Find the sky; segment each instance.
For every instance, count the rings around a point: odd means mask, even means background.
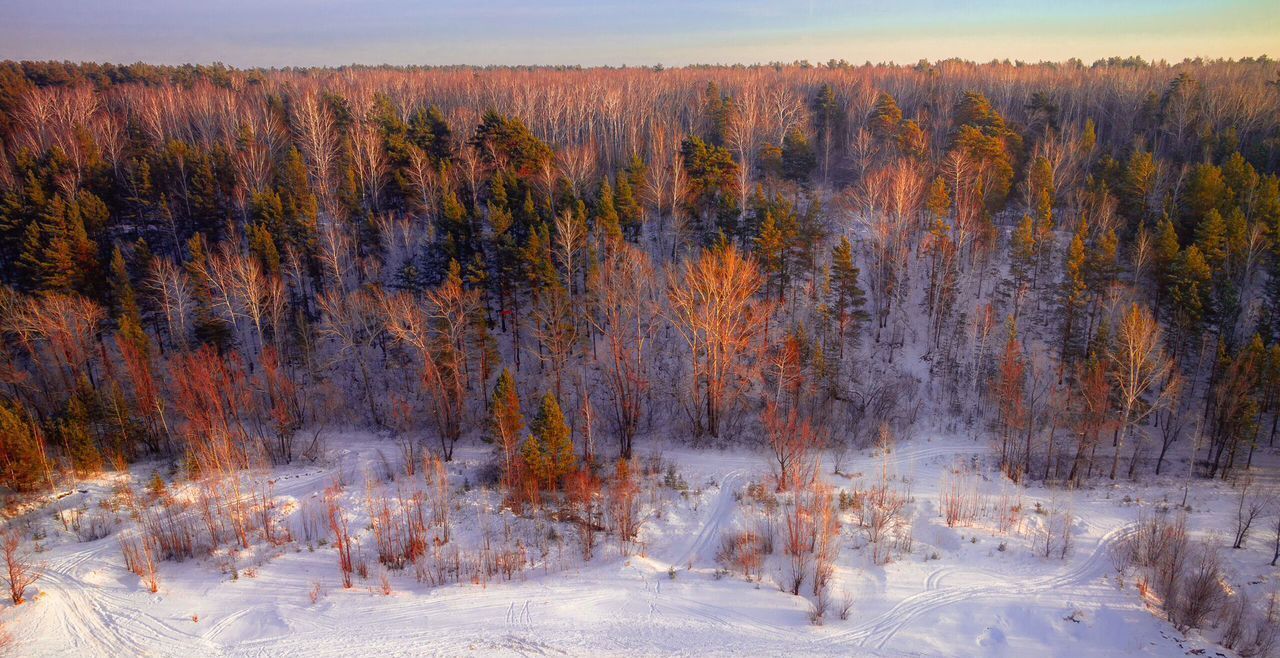
[[[956,57],[978,61],[1005,59],[1032,61],[1138,55],[1151,60],[1179,61],[1187,57],[1280,56],[1280,7],[1275,0],[901,0],[794,1],[772,0],[584,0],[467,0],[460,2],[409,0],[0,0],[0,58],[169,64],[222,62],[237,67],[321,66],[351,64],[494,64],[667,65],[788,62],[803,59],[910,63]]]

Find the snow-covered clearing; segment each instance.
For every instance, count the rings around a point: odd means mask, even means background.
[[[748,485],[768,480],[765,456],[749,451],[669,449],[662,456],[689,487],[684,494],[651,478],[648,513],[637,554],[626,556],[606,537],[588,564],[569,557],[567,570],[533,568],[507,582],[430,586],[415,579],[411,568],[389,574],[392,593],[384,595],[374,574],[342,590],[334,546],[307,546],[299,539],[239,557],[235,578],[212,558],[161,563],[159,592],[152,594],[124,565],[117,534],[133,524],[125,518],[108,537],[82,543],[49,512],[95,505],[112,494],[114,475],[87,483],[29,518],[43,534],[44,577],[28,593],[30,603],[0,612],[21,656],[388,655],[593,655],[1176,656],[1208,645],[1196,637],[1186,638],[1144,606],[1132,578],[1118,576],[1111,549],[1132,529],[1140,511],[1182,501],[1181,481],[1173,476],[1159,484],[1125,483],[1073,491],[1016,487],[992,474],[986,442],[965,437],[924,435],[881,455],[866,451],[845,457],[840,476],[825,467],[823,477],[837,489],[859,489],[878,473],[910,492],[906,515],[913,540],[886,565],[874,565],[856,522],[844,519],[831,591],[853,596],[847,621],[830,612],[822,627],[809,623],[809,599],[780,591],[768,567],[756,583],[721,568],[717,560],[724,534],[748,522],[753,504]],[[330,484],[337,468],[356,474],[350,491],[362,491],[361,473],[371,473],[379,450],[394,452],[393,445],[368,436],[331,437],[336,456],[327,466],[301,464],[274,472],[272,495],[280,510],[295,510]],[[1010,528],[982,518],[968,527],[948,527],[940,511],[942,490],[956,465],[971,465],[972,485],[992,500],[1020,501],[1021,517]],[[1234,521],[1234,490],[1202,479],[1191,486],[1189,524],[1195,537],[1227,536]],[[484,491],[463,486],[488,456],[487,447],[461,447],[450,478],[457,491],[453,541],[475,540]],[[1277,585],[1263,528],[1243,550],[1222,550],[1228,574],[1260,601]],[[1061,511],[1070,511],[1070,546],[1065,558],[1044,556],[1040,529]],[[155,466],[141,465],[131,473],[140,489]],[[363,534],[368,517],[356,515],[352,532]],[[323,589],[313,604],[315,582]]]

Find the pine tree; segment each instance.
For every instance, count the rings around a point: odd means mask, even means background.
[[[454,260],[463,261],[467,260],[472,251],[473,231],[467,210],[451,188],[443,195],[442,210],[441,216],[442,220],[441,226],[445,234],[447,255]]]
[[[1063,284],[1063,333],[1061,359],[1065,362],[1073,352],[1077,320],[1088,290],[1085,280],[1085,240],[1088,230],[1086,220],[1081,219],[1077,230],[1068,249]]]
[[[714,238],[715,229],[737,220],[739,215],[737,205],[738,165],[728,150],[723,147],[707,143],[696,137],[687,137],[681,144],[682,160],[688,183],[683,204],[685,213],[702,221],[703,237],[708,242]]]
[[[1154,249],[1154,258],[1158,283],[1157,292],[1158,299],[1172,282],[1180,250],[1180,246],[1177,233],[1173,223],[1166,215],[1157,226]]]
[[[704,93],[705,98],[704,107],[705,136],[708,143],[721,147],[724,143],[724,137],[728,122],[733,112],[733,101],[731,96],[722,93],[717,85],[709,81]]]
[[[470,362],[466,369],[469,377],[475,379],[477,388],[482,391],[487,387],[494,369],[501,359],[497,343],[491,330],[489,313],[490,308],[483,292],[488,289],[488,272],[484,265],[483,259],[478,253],[469,269],[466,282],[469,294],[474,295],[474,302],[467,311],[465,340],[466,346],[465,353]],[[489,413],[489,398],[482,398],[486,413]]]
[[[521,460],[523,471],[536,485],[537,489],[542,490],[552,488],[548,483],[552,469],[546,450],[537,434],[530,434],[526,439],[521,449]]]
[[[1084,129],[1080,139],[1080,150],[1086,154],[1091,152],[1097,144],[1097,138],[1096,125],[1093,118],[1086,118]]]
[[[318,238],[318,219],[319,207],[318,200],[312,190],[301,154],[296,147],[289,149],[279,175],[279,183],[275,191],[281,202],[282,218],[285,224],[283,233],[277,233],[275,238],[284,240],[300,253],[313,258]]]
[[[95,392],[86,379],[82,378],[77,389],[67,402],[66,411],[56,425],[59,443],[70,461],[72,467],[77,473],[82,475],[98,471],[102,466],[101,454],[90,431],[91,415],[95,412],[96,402]]]
[[[72,224],[79,220],[62,196],[54,197],[36,221],[27,225],[18,264],[19,270],[24,273],[27,288],[67,293],[76,291],[81,277],[77,262],[77,245],[87,241],[81,224],[78,231],[73,231]]]
[[[197,233],[188,242],[189,259],[185,267],[193,285],[192,296],[195,304],[193,328],[196,339],[204,343],[215,346],[220,350],[227,348],[233,339],[231,327],[214,311],[211,284],[204,274],[208,269],[208,255],[205,241],[202,234]]]
[[[1184,210],[1182,222],[1182,235],[1188,235],[1213,211],[1222,212],[1226,207],[1228,190],[1220,168],[1211,164],[1200,164],[1193,169],[1186,186],[1182,206]]]
[[[847,237],[842,237],[840,242],[833,247],[830,277],[831,305],[837,316],[839,336],[839,357],[843,359],[846,336],[851,334],[856,336],[860,326],[867,316],[863,309],[866,300],[864,291],[860,286],[858,281],[860,272],[853,262],[852,247]]]
[[[265,224],[252,224],[247,227],[249,252],[257,259],[264,272],[271,276],[279,276],[281,268],[281,258],[271,231]]]
[[[487,205],[492,249],[493,268],[495,275],[493,283],[497,293],[501,328],[505,332],[510,306],[516,303],[514,297],[522,271],[522,261],[515,228],[515,219],[508,205],[505,189],[500,180],[495,180],[494,184],[497,194],[492,195]]]
[[[1144,222],[1153,210],[1149,204],[1157,183],[1158,171],[1154,157],[1150,152],[1135,150],[1130,156],[1125,167],[1124,178],[1119,197],[1122,212],[1135,224]]]
[[[1234,151],[1221,166],[1224,181],[1228,189],[1228,196],[1232,203],[1237,207],[1248,204],[1260,182],[1260,178],[1253,166],[1247,161],[1239,151]]]
[[[223,192],[225,184],[219,177],[226,172],[219,172],[215,167],[215,160],[202,152],[193,157],[191,179],[187,194],[185,195],[194,230],[214,237],[222,234],[224,221],[230,212],[223,199],[230,195]]]
[[[824,83],[819,89],[813,101],[814,121],[818,137],[822,145],[821,167],[824,184],[829,180],[831,167],[831,154],[840,126],[842,113],[832,85]]]
[[[1249,243],[1249,234],[1248,224],[1243,211],[1238,207],[1234,207],[1225,219],[1225,227],[1224,244],[1229,271],[1233,276],[1241,270],[1248,255]]]
[[[952,201],[949,189],[946,181],[942,176],[938,176],[933,181],[930,186],[926,200],[926,208],[936,219],[943,219],[949,216],[952,205]]]
[[[408,127],[408,137],[413,144],[427,152],[437,162],[444,161],[449,157],[453,147],[452,142],[452,133],[440,109],[433,105],[428,108],[418,110],[410,119]]]
[[[530,229],[537,224],[542,222],[543,220],[533,199],[532,192],[526,189],[523,201],[520,207],[520,213],[517,217],[520,225]]]
[[[110,265],[110,279],[112,291],[118,317],[127,318],[140,324],[141,318],[136,295],[123,254],[119,247],[114,247]]]
[[[1030,280],[1035,264],[1037,245],[1033,219],[1030,215],[1024,215],[1023,220],[1010,236],[1010,268],[1015,282],[1015,316],[1025,287]]]
[[[1254,221],[1260,224],[1267,232],[1273,253],[1280,252],[1280,178],[1273,174],[1263,178],[1257,188],[1254,201]]]
[[[953,114],[953,123],[955,127],[952,150],[979,164],[978,169],[983,172],[979,180],[976,172],[969,175],[970,181],[966,183],[980,189],[980,195],[985,212],[992,214],[1000,210],[1008,197],[1014,178],[1014,163],[1022,148],[1022,141],[1017,132],[1009,129],[1001,115],[996,112],[987,98],[978,92],[966,92],[957,104]]]
[[[1181,253],[1175,266],[1169,292],[1170,302],[1175,326],[1180,330],[1182,341],[1198,336],[1209,309],[1208,298],[1212,276],[1211,269],[1207,262],[1196,245],[1191,245]]]
[[[1099,237],[1088,251],[1087,259],[1086,280],[1087,287],[1092,291],[1095,298],[1104,294],[1113,283],[1118,273],[1118,237],[1114,229],[1110,229]]]
[[[914,120],[907,120],[902,122],[897,139],[897,143],[904,155],[918,161],[923,162],[928,154],[929,138],[918,122]]]
[[[540,483],[543,489],[555,489],[563,478],[575,469],[577,460],[569,430],[558,402],[553,393],[549,392],[544,395],[537,415],[530,428],[531,436],[526,441],[522,455],[529,471]]]
[[[638,238],[643,219],[643,208],[637,197],[631,181],[631,177],[625,171],[617,175],[616,195],[616,203],[620,224],[625,235],[633,241]]]
[[[954,309],[958,290],[957,249],[944,215],[935,215],[924,242],[924,246],[930,259],[929,278],[926,299],[926,307],[930,315],[930,332],[932,343],[936,347],[942,344],[943,331]],[[939,210],[944,206],[935,205]],[[945,194],[945,184],[941,187]]]
[[[46,466],[42,439],[37,426],[29,422],[22,407],[0,398],[0,484],[15,491],[24,492],[34,491],[46,478],[47,474],[43,470]]]
[[[773,213],[766,210],[759,236],[756,240],[756,254],[762,271],[769,282],[776,286],[778,299],[785,295],[786,279],[786,257],[788,246],[786,237],[774,218]]]
[[[882,92],[877,95],[874,106],[868,120],[873,135],[882,142],[891,143],[895,141],[899,131],[899,127],[903,119],[903,114],[894,97],[888,93]]]
[[[75,205],[79,215],[81,224],[88,238],[95,243],[103,239],[110,217],[110,209],[102,199],[88,190],[80,190],[75,197]],[[96,257],[96,244],[91,244],[94,251]]]
[[[780,165],[781,174],[784,179],[802,185],[807,183],[817,163],[813,149],[804,133],[796,127],[786,133],[783,142]]]
[[[154,204],[150,164],[146,158],[138,157],[130,160],[127,179],[127,200],[133,205],[136,218],[139,224],[145,223],[147,214]],[[173,247],[175,255],[178,251],[178,247],[176,234],[172,234],[174,241]]]
[[[520,406],[520,402],[515,380],[510,371],[504,368],[495,386],[490,406],[490,433],[500,452],[503,482],[508,489],[514,488],[517,469],[517,447],[521,433],[526,425]]]
[[[615,206],[613,190],[606,176],[601,182],[596,202],[595,217],[596,228],[606,237],[607,242],[620,242],[623,237],[619,214]]]
[[[1047,158],[1040,156],[1035,159],[1032,165],[1028,183],[1031,189],[1033,208],[1037,225],[1037,233],[1043,235],[1052,230],[1052,213],[1055,190],[1053,167]]]
[[[1226,234],[1227,230],[1226,224],[1221,214],[1215,209],[1210,209],[1195,229],[1195,244],[1211,268],[1218,269],[1225,261],[1227,254]]]
[[[103,294],[104,278],[97,275],[101,270],[98,245],[89,237],[85,222],[84,206],[77,200],[69,203],[66,221],[66,238],[71,260],[71,285],[74,290],[91,297],[97,297]],[[96,197],[86,197],[94,213],[102,212],[102,206],[96,202]],[[105,221],[105,219],[97,219],[93,221]]]
[[[7,191],[0,207],[0,262],[11,264],[17,261],[24,250],[25,235],[29,228],[44,212],[49,200],[45,192],[43,183],[34,171],[28,171],[21,186]]]

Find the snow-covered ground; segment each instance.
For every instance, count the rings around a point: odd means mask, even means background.
[[[233,579],[225,563],[211,558],[161,564],[159,592],[152,593],[125,567],[117,534],[132,525],[124,516],[109,537],[83,543],[53,518],[52,510],[92,506],[110,497],[121,475],[93,480],[27,518],[41,538],[44,577],[28,591],[29,603],[0,609],[0,618],[14,639],[15,656],[390,655],[591,655],[1178,656],[1197,649],[1220,650],[1195,635],[1187,639],[1145,606],[1131,575],[1119,576],[1111,553],[1143,511],[1182,502],[1182,481],[1174,475],[1159,483],[1102,484],[1074,491],[1015,487],[992,472],[985,440],[924,434],[882,454],[866,451],[845,457],[839,476],[825,466],[823,478],[838,489],[856,490],[883,475],[910,496],[907,511],[913,542],[885,565],[874,565],[857,524],[845,518],[831,591],[853,596],[848,620],[830,613],[821,627],[809,623],[810,599],[779,591],[767,569],[755,583],[722,568],[717,559],[723,534],[747,522],[756,503],[745,493],[749,484],[767,481],[769,464],[760,452],[670,448],[661,455],[688,487],[669,488],[652,477],[640,547],[627,557],[606,537],[589,563],[566,557],[525,572],[513,581],[431,587],[416,580],[411,569],[389,574],[392,593],[384,595],[376,575],[341,589],[335,548],[294,541],[240,555]],[[324,466],[301,464],[273,472],[272,495],[283,514],[320,495],[340,468],[352,473],[354,500],[364,495],[361,473],[371,473],[379,449],[393,454],[394,446],[373,437],[348,435],[329,438],[332,459]],[[948,527],[941,515],[940,493],[957,466],[970,466],[968,486],[993,502],[1012,501],[1022,512],[1008,527],[987,516],[966,527]],[[473,537],[493,494],[464,485],[488,454],[484,446],[462,447],[453,468],[455,542]],[[1276,570],[1270,567],[1270,528],[1258,527],[1245,550],[1222,549],[1228,576],[1260,602],[1277,586]],[[1194,481],[1188,499],[1193,536],[1226,538],[1234,526],[1235,491],[1221,483]],[[1069,511],[1071,540],[1066,556],[1043,557],[1040,532],[1049,519]],[[133,470],[134,486],[141,491],[155,466]],[[357,516],[351,527],[362,534],[368,517]]]

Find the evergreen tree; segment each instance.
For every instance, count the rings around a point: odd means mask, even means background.
[[[1047,235],[1052,231],[1054,196],[1056,192],[1052,166],[1047,158],[1040,156],[1035,159],[1030,171],[1028,184],[1031,190],[1032,202],[1032,207],[1037,225],[1037,236]]]
[[[866,320],[867,315],[863,309],[866,301],[865,293],[858,282],[860,271],[853,262],[852,246],[847,237],[842,237],[839,243],[833,247],[830,274],[830,304],[837,316],[839,336],[839,356],[843,359],[846,336],[851,335],[856,336],[862,322]]]
[[[1130,156],[1126,164],[1123,183],[1119,197],[1120,209],[1133,225],[1144,223],[1154,210],[1149,206],[1157,183],[1158,171],[1154,157],[1150,152],[1135,150]]]
[[[94,276],[99,267],[97,261],[97,247],[87,235],[78,203],[67,201],[59,195],[54,197],[37,219],[26,226],[18,268],[25,276],[24,281],[27,288],[68,293],[77,292],[88,294],[95,292],[101,279]]]
[[[1097,295],[1109,288],[1114,281],[1118,273],[1118,237],[1114,229],[1110,229],[1097,238],[1095,243],[1088,250],[1086,276],[1087,287]]]
[[[555,489],[564,477],[575,470],[577,460],[569,429],[554,393],[548,392],[543,397],[536,417],[530,428],[531,434],[525,443],[522,455],[529,472],[540,484],[543,489]]]
[[[279,276],[281,269],[281,257],[271,230],[264,224],[251,224],[247,229],[249,251],[258,261],[264,273],[273,276]]]
[[[1249,245],[1249,227],[1243,211],[1238,207],[1234,207],[1226,217],[1224,229],[1224,244],[1229,273],[1233,276],[1241,270],[1248,255]]]
[[[1192,245],[1182,251],[1174,268],[1169,293],[1170,302],[1174,324],[1179,330],[1183,341],[1198,336],[1209,309],[1208,299],[1212,275],[1210,267],[1197,246]]]
[[[22,288],[29,291],[34,291],[43,287],[50,278],[58,277],[57,272],[51,277],[46,274],[59,265],[65,266],[69,265],[69,257],[64,253],[60,263],[45,262],[47,245],[53,243],[55,227],[47,227],[45,223],[48,219],[50,213],[46,212],[42,214],[42,221],[32,221],[24,227],[16,268],[21,275],[19,279]],[[64,212],[60,199],[56,199],[51,206],[59,217]]]
[[[913,120],[902,121],[897,142],[903,154],[920,162],[925,161],[929,147],[929,137],[917,121]]]
[[[468,211],[451,188],[443,196],[441,218],[441,228],[444,234],[446,255],[450,258],[462,262],[468,260],[473,251],[474,232]]]
[[[696,137],[688,137],[682,142],[681,152],[688,183],[684,202],[685,210],[689,215],[700,219],[703,223],[704,239],[709,241],[717,230],[737,219],[738,165],[728,150],[723,147],[707,143]],[[733,229],[726,232],[732,234]]]
[[[726,129],[733,112],[733,100],[731,96],[722,93],[717,85],[713,82],[709,82],[704,92],[705,99],[704,108],[705,137],[708,143],[715,146],[723,146]]]
[[[903,117],[903,113],[899,107],[894,97],[886,92],[880,92],[877,96],[868,121],[873,136],[885,143],[892,143],[896,140]]]
[[[27,492],[35,490],[46,479],[45,466],[45,453],[39,428],[29,422],[22,407],[0,398],[0,485],[19,492]]]
[[[838,134],[843,125],[841,120],[843,113],[834,92],[834,88],[829,84],[824,83],[819,89],[813,100],[813,116],[818,139],[822,146],[821,167],[824,183],[829,180],[831,168],[831,155],[835,144],[839,138]]]
[[[1066,259],[1063,286],[1063,333],[1061,359],[1065,362],[1073,352],[1076,339],[1077,319],[1088,291],[1085,280],[1085,241],[1088,229],[1086,220],[1082,219],[1069,247]]]
[[[995,111],[986,97],[976,92],[966,92],[957,104],[953,114],[953,123],[956,128],[951,148],[979,165],[983,172],[981,181],[972,181],[981,191],[984,210],[989,214],[997,212],[1004,204],[1010,192],[1014,177],[1014,166],[1022,151],[1022,138],[1007,126],[1002,116]]]
[[[1170,284],[1175,273],[1175,268],[1180,251],[1180,246],[1177,233],[1172,221],[1165,215],[1157,226],[1154,248],[1154,259],[1158,282],[1157,299]]]
[[[21,185],[6,191],[3,202],[0,206],[0,261],[8,266],[3,273],[5,279],[13,280],[15,272],[11,266],[16,263],[25,250],[26,234],[29,230],[29,226],[37,221],[44,213],[49,202],[43,183],[34,171],[28,171]]]
[[[622,240],[623,235],[619,215],[615,205],[613,190],[606,176],[601,182],[596,202],[595,217],[596,228],[606,237],[608,242],[617,242]]]
[[[1036,237],[1033,220],[1030,215],[1024,215],[1023,220],[1010,236],[1010,268],[1015,282],[1015,286],[1020,290],[1029,282],[1035,262],[1036,250]],[[1015,303],[1015,314],[1017,307]]]
[[[83,475],[95,472],[102,468],[101,454],[89,427],[97,410],[97,396],[86,378],[82,378],[75,392],[68,400],[65,413],[56,423],[56,434],[60,445],[70,461],[72,467],[78,474]]]
[[[784,179],[802,185],[807,183],[817,163],[815,154],[807,138],[801,130],[793,127],[784,137],[780,164],[781,174]]]
[[[1226,208],[1228,190],[1220,168],[1211,164],[1200,164],[1193,169],[1186,185],[1182,203],[1183,213],[1181,230],[1182,236],[1190,236],[1211,211],[1223,212]]]
[[[1084,129],[1079,142],[1080,150],[1086,154],[1092,152],[1097,143],[1097,134],[1095,120],[1091,117],[1086,119]]]
[[[942,176],[938,176],[931,183],[926,199],[926,210],[937,219],[943,219],[949,217],[952,205],[951,195],[946,181]]]
[[[509,488],[514,487],[517,465],[517,447],[521,433],[526,425],[521,409],[519,397],[514,376],[505,367],[496,382],[490,405],[489,432],[499,451],[504,484]]]
[[[766,210],[760,232],[756,240],[756,254],[762,273],[766,276],[766,281],[776,286],[778,298],[782,298],[785,294],[786,278],[786,259],[788,246],[786,236],[776,222],[772,213]]]
[[[127,318],[140,325],[141,315],[136,295],[123,254],[119,247],[114,247],[110,264],[110,280],[114,304],[119,318]]]
[[[550,229],[545,223],[534,229],[530,234],[528,241],[522,251],[525,264],[523,268],[527,275],[528,283],[531,289],[536,292],[554,287],[561,286],[559,274],[552,256],[552,242]]]
[[[619,220],[623,233],[633,241],[638,238],[643,219],[643,208],[637,197],[631,181],[632,177],[625,172],[617,175],[616,202]]]
[[[1210,209],[1197,226],[1195,232],[1195,244],[1211,268],[1216,269],[1222,266],[1225,261],[1227,254],[1226,234],[1227,230],[1226,224],[1221,214],[1215,209]]]
[[[1269,175],[1261,179],[1256,191],[1253,206],[1254,214],[1253,219],[1263,227],[1267,232],[1273,252],[1280,252],[1280,178],[1274,175]]]
[[[204,274],[208,269],[208,255],[205,241],[202,234],[197,233],[188,242],[187,248],[190,255],[186,267],[192,282],[192,297],[195,305],[193,326],[196,339],[203,343],[212,345],[222,350],[229,346],[233,338],[231,327],[214,311],[211,284]],[[185,341],[187,337],[180,337],[179,342]]]
[[[453,139],[451,130],[440,109],[433,105],[427,108],[417,110],[411,118],[408,127],[408,137],[411,143],[427,152],[437,163],[443,162],[449,158],[453,149]]]
[[[312,190],[301,154],[297,148],[290,148],[278,176],[278,183],[276,193],[280,200],[283,226],[279,229],[273,229],[276,238],[289,244],[298,252],[310,258],[314,258],[318,236],[318,222],[319,206],[317,197]]]
[[[1260,182],[1260,178],[1253,166],[1247,162],[1237,150],[1228,157],[1221,167],[1223,179],[1227,189],[1226,195],[1229,203],[1235,208],[1243,209],[1248,206],[1252,205],[1256,190]]]

